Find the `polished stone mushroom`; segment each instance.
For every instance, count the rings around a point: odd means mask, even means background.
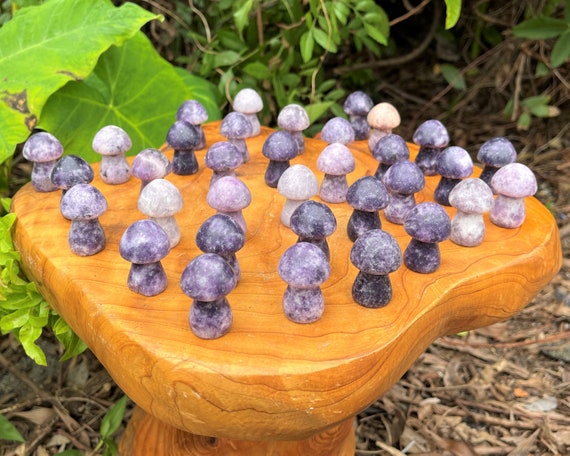
[[[483,170],[479,178],[481,179],[490,186],[493,175],[504,165],[515,162],[517,158],[517,152],[510,140],[505,137],[496,137],[485,141],[479,149],[477,155],[477,160],[484,165]]]
[[[372,152],[372,154],[379,164],[374,176],[381,180],[382,180],[387,170],[395,163],[400,161],[409,160],[410,156],[410,152],[406,141],[398,134],[391,133],[380,138],[376,143]]]
[[[298,153],[298,146],[292,135],[287,130],[278,130],[268,135],[262,146],[262,154],[269,160],[264,177],[266,185],[272,188],[277,188],[278,182],[283,173],[290,165],[290,160],[294,159]]]
[[[368,139],[370,131],[370,127],[367,120],[368,113],[375,104],[369,95],[362,91],[353,91],[346,99],[343,105],[343,110],[349,117],[349,121],[354,131],[355,140],[363,140]]]
[[[195,150],[200,141],[200,136],[197,129],[191,124],[182,120],[176,120],[167,132],[166,141],[167,145],[174,150],[172,162],[172,172],[177,175],[190,175],[198,173],[199,165],[195,155]]]
[[[207,203],[219,213],[226,214],[234,218],[246,234],[246,222],[242,210],[250,205],[252,197],[247,185],[241,180],[234,176],[224,176],[214,182],[210,187],[207,194]]]
[[[125,130],[115,125],[107,125],[100,129],[95,135],[92,142],[92,149],[102,156],[100,167],[100,171],[101,179],[106,183],[113,185],[121,184],[127,182],[130,177],[130,167],[125,157],[125,153],[131,149],[132,145],[131,139]]]
[[[82,158],[76,155],[68,154],[59,159],[53,168],[51,174],[50,179],[54,185],[62,191],[62,196],[72,187],[80,183],[91,183],[94,178],[94,172],[91,166]]]
[[[214,172],[213,173],[210,181],[210,185],[221,177],[228,176],[235,176],[235,170],[243,164],[243,157],[241,153],[234,144],[228,141],[218,141],[211,145],[208,149],[205,156],[205,165]]]
[[[263,101],[258,92],[250,88],[242,89],[235,95],[232,106],[234,111],[240,112],[246,116],[250,122],[252,127],[250,137],[254,137],[259,135],[261,131],[261,127],[258,115],[263,109]]]
[[[200,150],[204,148],[206,144],[206,140],[202,124],[208,120],[208,113],[205,107],[197,100],[192,99],[184,102],[180,105],[176,113],[176,120],[181,120],[191,124],[197,131],[199,139],[194,149],[196,150]]]
[[[348,190],[348,184],[346,175],[355,170],[356,164],[354,157],[350,149],[346,146],[340,143],[331,143],[323,149],[317,158],[316,166],[318,170],[324,173],[324,177],[321,183],[320,188],[319,195],[321,199],[329,203],[341,203],[346,201],[346,194]]]
[[[290,228],[298,237],[297,242],[310,242],[320,247],[325,254],[328,260],[330,260],[330,249],[326,238],[333,234],[337,227],[337,223],[336,218],[331,210],[326,204],[311,200],[307,200],[294,210],[290,219]]]
[[[350,122],[342,117],[333,117],[325,123],[321,131],[321,139],[329,144],[338,143],[345,145],[349,144],[355,140],[355,133]]]
[[[392,133],[392,130],[396,128],[400,125],[401,119],[398,110],[391,104],[387,102],[381,102],[372,107],[367,116],[367,121],[370,127],[370,132],[368,142],[369,150],[372,151],[377,141],[383,136]]]
[[[449,135],[447,130],[443,123],[435,119],[431,119],[424,122],[418,126],[413,135],[413,142],[421,147],[416,157],[415,162],[426,176],[437,175],[436,166],[437,155],[449,144]]]
[[[425,178],[420,168],[413,162],[409,160],[404,160],[393,164],[388,170],[384,176],[383,182],[390,194],[390,199],[388,204],[384,211],[384,215],[387,220],[396,224],[403,224],[407,216],[408,212],[416,206],[416,199],[415,194],[423,189],[425,185]]]
[[[152,180],[166,177],[171,172],[171,164],[169,159],[163,152],[158,149],[152,148],[146,148],[139,152],[135,157],[131,165],[131,175],[141,180],[141,191]]]
[[[318,193],[318,182],[312,170],[306,166],[301,164],[294,164],[285,170],[278,182],[277,190],[286,200],[281,213],[281,221],[285,226],[289,227],[291,214],[299,205],[313,197]]]
[[[389,202],[389,195],[387,190],[383,183],[373,176],[364,176],[352,183],[347,192],[346,200],[353,209],[347,225],[347,233],[350,240],[354,242],[360,236],[367,231],[382,228],[379,211],[385,208]]]
[[[29,137],[22,149],[22,154],[25,159],[33,163],[31,175],[31,183],[35,190],[39,192],[52,192],[58,189],[51,180],[51,173],[58,160],[63,154],[64,150],[60,141],[53,135],[47,132],[39,132]]]
[[[310,120],[307,111],[301,106],[297,104],[289,104],[281,109],[278,115],[277,123],[280,128],[289,132],[293,137],[297,144],[298,154],[303,153],[305,147],[304,144],[304,140],[303,131],[307,129],[310,125]]]
[[[470,176],[473,172],[474,165],[468,152],[464,149],[458,146],[450,146],[439,153],[436,163],[436,171],[441,177],[434,192],[434,200],[440,204],[450,207],[449,198],[449,193],[461,180]]]
[[[225,137],[227,141],[233,144],[239,150],[242,155],[242,162],[245,163],[249,161],[250,156],[248,147],[245,140],[252,135],[252,126],[250,121],[247,116],[239,112],[234,111],[227,114],[222,120],[220,127],[220,134]]]

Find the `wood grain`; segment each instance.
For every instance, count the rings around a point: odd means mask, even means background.
[[[442,265],[434,274],[422,275],[402,267],[391,276],[394,293],[392,302],[383,309],[364,309],[351,300],[351,285],[358,272],[348,260],[351,245],[345,230],[351,210],[346,204],[330,205],[338,221],[338,229],[330,238],[332,274],[323,286],[326,305],[322,320],[305,326],[289,322],[281,310],[281,299],[286,286],[276,272],[280,256],[297,238],[279,219],[284,199],[262,180],[267,161],[261,154],[262,141],[273,130],[263,127],[261,136],[247,140],[252,159],[237,171],[252,192],[253,202],[244,212],[248,230],[245,247],[237,253],[243,279],[228,297],[235,317],[230,333],[217,340],[201,340],[193,335],[186,320],[191,301],[181,292],[178,280],[187,263],[199,253],[194,241],[198,227],[213,211],[205,202],[211,171],[203,166],[205,150],[197,152],[201,170],[194,176],[167,176],[183,193],[185,205],[177,217],[182,233],[181,243],[162,261],[170,283],[163,294],[149,298],[134,294],[125,286],[130,265],[119,256],[118,242],[129,224],[144,217],[136,208],[140,182],[134,178],[119,186],[107,185],[97,176],[93,183],[106,195],[110,208],[100,219],[107,237],[107,249],[92,257],[73,256],[66,241],[70,223],[59,215],[59,193],[39,194],[28,184],[13,199],[12,209],[18,216],[13,238],[22,255],[23,267],[49,301],[93,351],[120,387],[143,409],[167,425],[201,435],[250,440],[293,440],[307,438],[353,417],[389,389],[433,340],[440,336],[487,325],[511,317],[530,301],[557,272],[561,264],[560,242],[556,224],[548,210],[533,198],[526,199],[527,219],[521,228],[510,230],[493,226],[486,215],[487,233],[482,245],[468,249],[446,241],[441,244]],[[349,184],[377,168],[364,140],[351,145],[358,168],[348,176]],[[293,161],[315,169],[316,158],[326,143],[316,139],[306,139],[306,152]],[[401,227],[382,219],[384,229],[394,235],[403,251],[410,240]],[[218,132],[219,122],[204,125],[208,145],[223,139]],[[430,201],[438,179],[428,176],[426,187],[417,200]],[[319,183],[324,175],[316,170]]]

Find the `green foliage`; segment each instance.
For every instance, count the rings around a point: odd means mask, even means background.
[[[0,440],[20,442],[24,442],[25,440],[16,428],[11,424],[9,420],[2,415],[0,415]]]
[[[462,4],[461,0],[445,0],[446,7],[447,11],[445,23],[445,29],[449,29],[455,26],[460,17]]]
[[[517,129],[525,131],[529,129],[532,121],[533,116],[541,118],[545,118],[558,116],[560,114],[560,110],[556,106],[550,105],[550,97],[545,95],[527,97],[521,101],[521,111],[517,119]],[[511,98],[504,109],[505,115],[512,117],[514,114],[514,103]]]
[[[127,402],[127,396],[124,396],[114,404],[107,412],[103,418],[100,429],[101,439],[94,451],[96,452],[104,447],[103,456],[113,456],[117,454],[118,450],[117,444],[115,442],[112,438],[119,428],[123,419]]]

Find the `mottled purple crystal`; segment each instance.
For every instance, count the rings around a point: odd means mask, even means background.
[[[248,148],[245,139],[251,136],[253,131],[251,122],[245,115],[239,112],[234,111],[227,114],[222,120],[220,127],[220,132],[230,143],[234,144],[241,154],[243,163],[248,162],[250,157]]]
[[[206,143],[205,135],[202,126],[202,124],[208,120],[208,113],[204,106],[197,100],[187,100],[180,105],[176,113],[176,119],[185,121],[193,125],[197,132],[199,137],[199,139],[194,149],[199,150],[204,148]]]
[[[407,160],[394,163],[386,172],[384,176],[383,181],[390,194],[390,199],[388,204],[384,211],[384,215],[388,221],[398,224],[403,224],[410,210],[415,207],[416,203],[415,194],[424,188],[425,184],[425,179],[421,170],[415,163]]]
[[[473,163],[471,158],[466,150],[458,146],[451,146],[440,152],[437,158],[436,165],[436,171],[441,177],[434,193],[434,200],[440,204],[450,207],[449,198],[449,194],[454,187],[463,179],[469,177],[473,171]]]
[[[298,152],[297,145],[292,135],[285,130],[279,130],[270,134],[266,139],[262,147],[262,153],[269,161],[265,174],[265,181],[268,186],[272,188],[277,188],[278,182],[282,174],[290,165],[290,160],[296,157]]]
[[[331,235],[336,230],[337,224],[336,218],[330,208],[325,204],[312,200],[308,200],[297,207],[290,217],[290,226],[292,230],[298,237],[297,242],[310,242],[320,247],[323,251],[328,259],[330,259],[330,250],[326,238]]]
[[[129,180],[130,176],[130,167],[125,157],[125,153],[133,146],[130,138],[126,131],[119,127],[114,125],[107,125],[100,129],[95,135],[92,142],[92,147],[94,151],[102,156],[100,167],[100,171],[101,179],[106,183],[113,185],[121,184]]]
[[[321,139],[329,144],[337,143],[346,145],[354,141],[355,137],[354,130],[350,122],[342,117],[333,117],[326,122],[321,131]]]
[[[56,137],[47,132],[39,132],[29,137],[22,149],[22,154],[25,159],[33,163],[32,167],[31,178],[32,185],[36,191],[43,192],[49,192],[57,190],[58,187],[54,185],[51,179],[51,173],[57,161],[62,155],[64,151],[61,143]]]
[[[413,138],[413,142],[421,147],[416,157],[415,162],[426,176],[437,175],[436,162],[439,152],[449,144],[449,135],[445,126],[439,120],[431,119],[420,124],[414,133]]]
[[[233,319],[233,315],[229,304],[227,298],[223,297],[215,301],[202,301],[194,300],[190,308],[188,319],[189,325],[192,331],[197,337],[210,340],[221,337],[229,331],[232,325]]]
[[[350,240],[354,241],[361,235],[368,230],[381,228],[381,223],[378,212],[386,207],[389,202],[389,195],[383,183],[373,176],[365,176],[355,181],[349,188],[347,192],[346,199],[349,204],[353,209],[347,225],[347,233]]]
[[[356,165],[354,157],[350,149],[345,145],[338,143],[331,143],[322,150],[317,159],[317,168],[325,174],[320,187],[319,196],[325,201],[331,203],[341,203],[346,201],[346,194],[348,190],[348,185],[346,175],[354,171]]]
[[[309,127],[310,123],[309,117],[307,111],[302,106],[295,104],[289,104],[281,109],[278,115],[277,122],[280,128],[289,132],[293,137],[297,145],[298,155],[304,151],[304,140],[303,131]]]
[[[176,120],[167,133],[166,142],[174,151],[172,163],[172,173],[179,175],[189,175],[194,174],[198,171],[199,167],[194,151],[200,142],[200,136],[194,125],[182,120]]]
[[[343,110],[349,117],[349,122],[351,123],[355,136],[355,140],[363,140],[368,138],[370,130],[366,117],[371,108],[375,105],[373,101],[364,91],[354,91],[346,99],[343,105]]]

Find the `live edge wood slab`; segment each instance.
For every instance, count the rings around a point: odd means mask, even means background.
[[[28,184],[13,197],[12,210],[18,215],[13,237],[26,273],[35,281],[46,299],[88,345],[123,391],[139,406],[121,443],[121,453],[143,455],[210,454],[285,455],[354,455],[354,416],[388,390],[435,338],[507,319],[524,307],[558,271],[562,260],[559,235],[551,213],[535,198],[526,199],[527,219],[519,229],[504,229],[491,224],[485,215],[487,233],[482,246],[466,248],[447,241],[440,244],[442,265],[434,274],[421,275],[403,267],[391,275],[394,299],[383,309],[366,309],[356,304],[351,297],[352,283],[358,272],[348,259],[351,245],[345,230],[352,209],[346,204],[330,204],[338,222],[338,229],[330,238],[332,274],[322,287],[326,304],[322,320],[308,325],[292,323],[282,314],[281,301],[286,285],[276,273],[280,255],[297,240],[295,235],[278,220],[285,199],[263,182],[267,160],[261,154],[262,143],[272,130],[264,127],[260,136],[246,140],[252,159],[238,170],[238,176],[247,184],[254,198],[244,213],[248,229],[245,247],[237,253],[243,278],[228,297],[235,318],[230,332],[218,340],[201,340],[192,334],[186,319],[191,302],[180,290],[179,279],[188,262],[200,253],[195,244],[195,235],[202,222],[215,212],[205,203],[211,172],[203,163],[206,149],[196,152],[201,168],[195,176],[167,176],[180,189],[186,205],[177,217],[183,235],[180,243],[162,262],[170,282],[165,292],[152,298],[131,293],[126,284],[130,264],[120,257],[118,246],[123,232],[132,222],[145,217],[136,209],[140,183],[135,177],[118,187],[103,183],[97,174],[93,183],[106,196],[110,208],[100,219],[107,237],[107,249],[89,258],[72,255],[67,242],[69,223],[59,213],[60,192],[39,194]],[[374,173],[377,163],[371,156],[365,140],[351,144],[358,168],[348,176],[349,184],[361,176]],[[316,158],[326,144],[319,139],[306,139],[306,151],[292,162],[312,167],[320,183],[323,175],[316,170]],[[394,235],[403,251],[410,239],[401,227],[382,218],[383,229]],[[222,139],[217,122],[204,125],[208,146]],[[438,178],[429,176],[417,202],[431,200]]]

